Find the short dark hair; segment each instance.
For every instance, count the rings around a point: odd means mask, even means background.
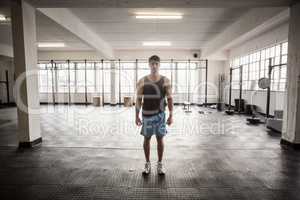
[[[154,55],[150,57],[148,61],[150,62],[148,63],[155,62],[160,62],[160,60],[159,56],[155,55]]]

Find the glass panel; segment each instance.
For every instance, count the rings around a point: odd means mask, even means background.
[[[104,62],[103,78],[104,86],[104,93],[109,94],[111,93],[111,70],[110,66],[111,68],[111,63],[109,62]]]
[[[76,89],[75,76],[76,73],[75,68],[75,64],[72,62],[71,61],[69,65],[70,67],[69,71],[70,79],[70,91],[71,93],[75,93]]]
[[[76,73],[77,78],[76,83],[77,88],[76,92],[79,93],[84,93],[85,91],[85,64],[83,63],[77,63],[77,69],[76,71],[77,75]]]
[[[47,93],[48,91],[48,71],[45,69],[41,69],[39,72],[39,91],[42,93]]]
[[[282,62],[281,60],[282,64],[286,64],[287,62],[287,55],[283,55],[285,56],[282,56]]]
[[[147,62],[138,62],[138,80],[145,76],[149,75],[150,74],[150,70],[149,66]]]
[[[278,46],[277,44],[275,48],[277,48],[275,50],[276,54],[274,55],[279,56],[281,54],[281,50],[280,43]]]
[[[123,95],[133,95],[135,90],[135,63],[133,62],[128,62],[124,63],[121,63],[122,68],[121,75],[121,91]]]
[[[58,80],[57,85],[58,91],[56,92],[61,93],[67,93],[69,92],[68,85],[68,68],[67,63],[58,63],[57,66],[57,80]]]
[[[86,71],[87,79],[86,81],[87,85],[87,92],[90,93],[96,92],[95,91],[95,74],[94,63],[87,63],[87,73]]]
[[[284,55],[288,54],[288,42],[286,42],[282,44],[282,55]]]

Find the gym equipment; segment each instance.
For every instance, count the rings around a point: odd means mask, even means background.
[[[253,115],[254,112],[252,111],[255,111],[257,109],[256,105],[248,104],[246,104],[245,107],[245,114],[248,115]]]
[[[0,84],[4,84],[6,88],[7,100],[8,105],[10,103],[10,99],[9,94],[10,96],[9,89],[9,85],[8,74],[8,70],[6,70],[5,73],[5,78],[7,78],[3,81],[0,81]]]
[[[240,113],[244,113],[245,101],[246,100],[242,99],[238,98],[240,99],[234,99],[235,105],[235,110],[234,108],[235,111]]]
[[[268,78],[264,78],[260,79],[259,84],[260,85],[262,89],[267,89],[267,95],[266,112],[266,117],[267,119],[271,116],[269,114],[270,108],[270,102],[271,86],[271,79],[272,71],[275,67],[279,67],[287,64],[284,64],[272,65],[272,58],[269,58],[269,65],[268,74]]]
[[[251,117],[246,119],[249,123],[254,125],[262,123],[260,118],[258,118],[255,114],[256,106],[254,110],[253,107],[254,106],[256,105],[250,105],[248,104],[246,109],[247,109],[246,113],[252,115]],[[259,79],[258,84],[259,87],[263,89],[267,87],[267,85],[266,85],[269,81],[268,82],[267,78],[261,78],[263,79]],[[251,84],[251,90],[255,89],[254,88],[254,84]]]
[[[261,123],[260,119],[254,116],[250,117],[252,118],[247,118],[247,121],[251,124],[257,124]]]
[[[253,118],[255,118],[260,119],[253,115],[252,118],[248,118],[247,121],[257,123],[266,123],[268,124],[268,121],[270,121],[269,124],[269,126],[272,126],[272,119],[271,119],[269,114],[270,108],[270,102],[271,84],[271,80],[272,70],[276,67],[282,66],[287,64],[284,64],[272,65],[272,58],[269,58],[268,76],[268,78],[263,78],[259,79],[258,84],[258,86],[262,89],[267,89],[267,95],[266,110],[266,114],[264,122],[259,121],[257,120],[253,120]],[[280,123],[279,121],[278,123]]]
[[[131,96],[124,96],[123,100],[124,98],[124,106],[127,107],[131,107],[133,105]]]
[[[282,129],[283,117],[283,111],[281,110],[275,110],[274,113],[274,118],[268,118],[266,124],[266,126],[267,128],[280,133]]]
[[[192,111],[191,112],[190,107],[191,103],[187,101],[185,101],[183,105],[184,105],[183,109],[184,109],[186,113],[191,113]]]
[[[242,111],[241,107],[242,105],[241,106],[242,98],[242,73],[243,67],[241,64],[241,66],[234,68],[230,68],[230,77],[229,94],[229,106],[228,110],[225,111],[225,113],[229,115],[233,115],[235,113],[232,109],[231,103],[232,95],[232,71],[238,69],[239,69],[239,95],[238,104],[237,102],[235,106],[239,106],[237,108],[235,107],[235,110],[240,114]]]
[[[223,91],[225,79],[225,75],[223,74],[219,74],[219,80],[218,89],[219,91],[218,102],[216,106],[217,110],[219,111],[223,111],[225,106],[225,103],[223,101]]]

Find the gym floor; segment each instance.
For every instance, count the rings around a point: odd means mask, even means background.
[[[139,134],[139,130],[134,124],[134,108],[116,107],[107,106],[103,107],[58,105],[58,106],[41,106],[41,125],[43,144],[35,148],[23,150],[17,149],[16,139],[17,121],[15,108],[0,109],[0,199],[154,199],[292,199],[299,199],[300,193],[300,152],[285,149],[280,146],[280,134],[268,132],[264,125],[252,126],[246,124],[246,117],[237,115],[229,116],[208,108],[192,107],[192,113],[185,113],[180,105],[175,107],[174,125],[167,128],[169,132],[165,139],[165,157],[164,162],[168,173],[163,177],[159,177],[155,170],[157,157],[155,138],[152,139],[151,145],[152,174],[144,178],[141,173],[144,165],[144,157],[142,147],[143,138]],[[202,110],[204,114],[197,112]]]

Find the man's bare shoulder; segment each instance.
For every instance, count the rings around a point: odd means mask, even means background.
[[[137,81],[137,85],[142,85],[143,84],[146,77],[147,76],[144,76]]]
[[[144,81],[147,76],[148,75],[144,76],[143,77],[139,79],[137,83],[143,83]]]

